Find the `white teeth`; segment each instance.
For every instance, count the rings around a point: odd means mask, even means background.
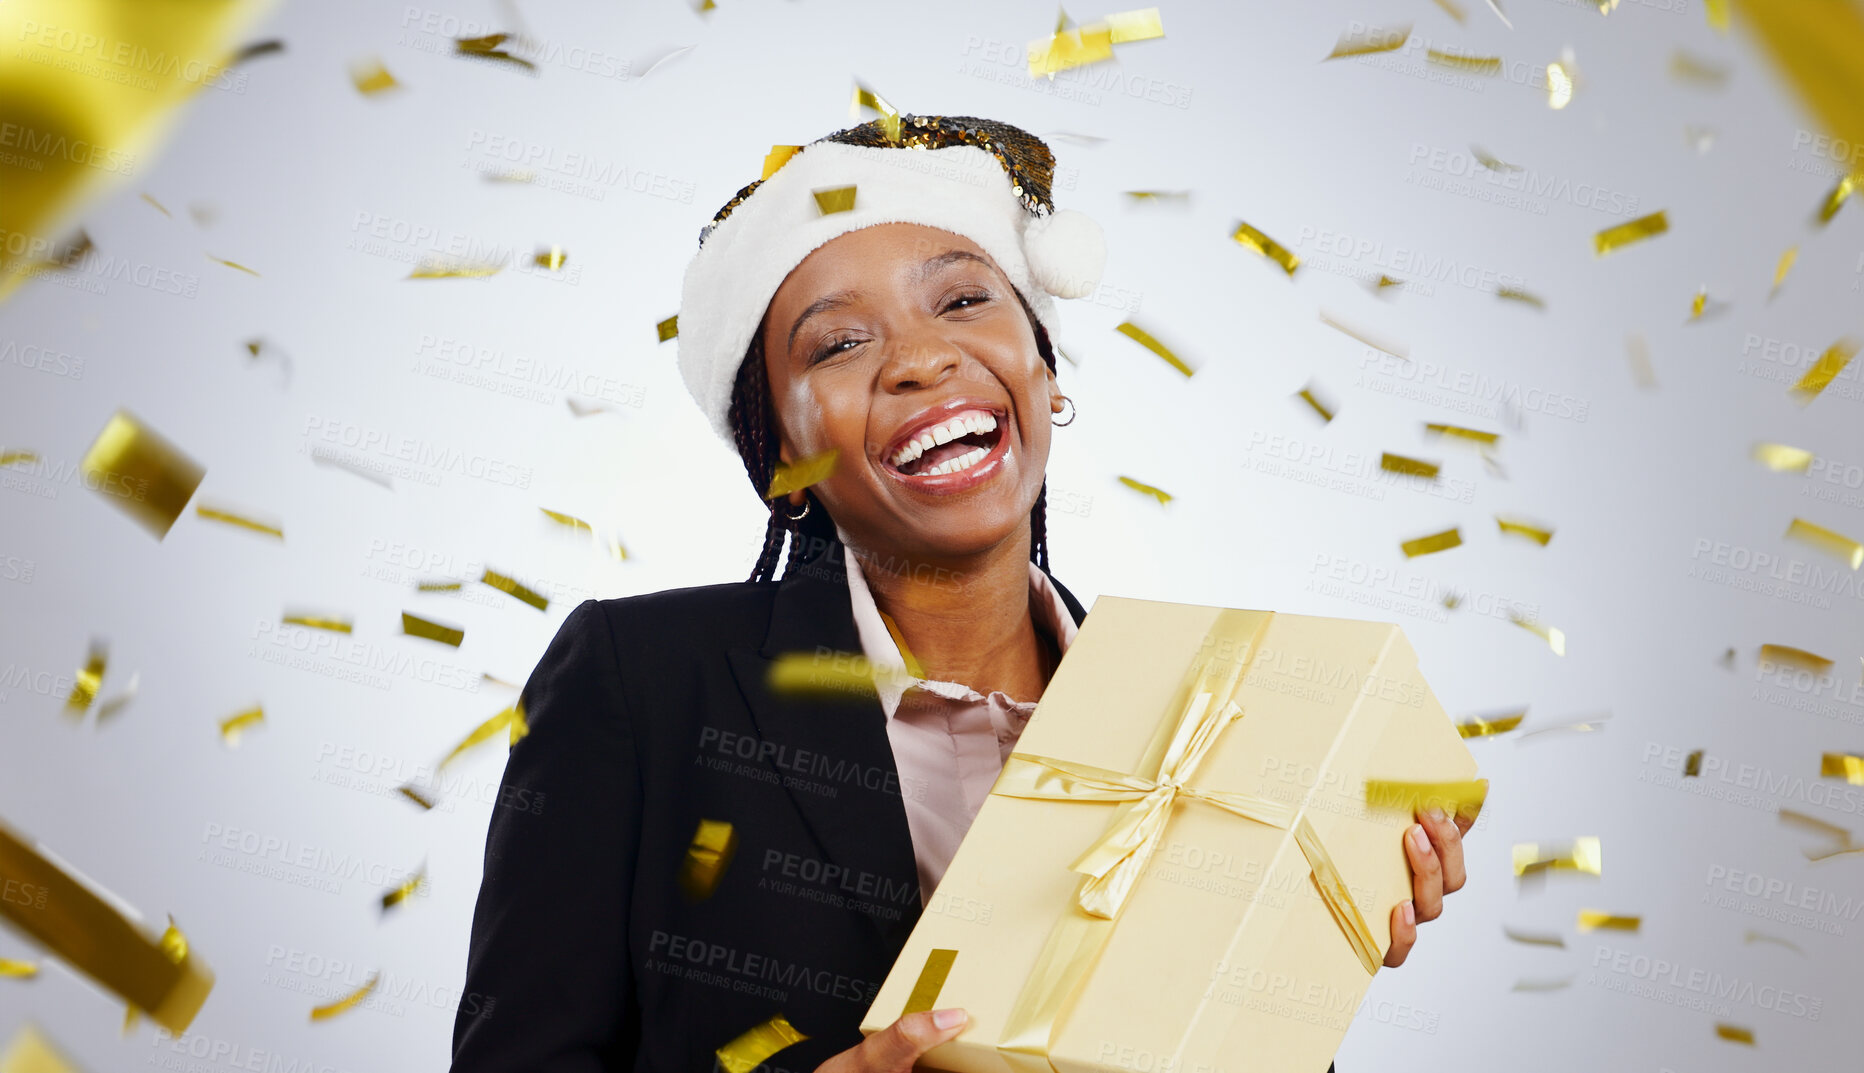
[[[961,471],[970,468],[980,462],[989,453],[986,449],[979,447],[946,462],[928,471],[927,475],[942,475]]]
[[[953,432],[950,425],[937,427],[933,431],[933,435],[936,443],[942,445],[957,437]]]
[[[890,460],[895,468],[904,466],[917,459],[934,446],[946,444],[967,435],[985,433],[998,428],[994,415],[987,413],[970,413],[953,419],[945,424],[923,431],[918,438],[905,444]],[[943,474],[969,468],[988,453],[987,449],[977,448],[928,471],[921,475]]]

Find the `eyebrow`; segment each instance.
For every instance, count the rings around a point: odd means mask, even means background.
[[[822,313],[849,306],[857,300],[859,291],[843,290],[819,298],[806,307],[794,322],[788,336],[786,348],[793,349],[795,339],[803,324],[812,317]],[[913,277],[915,283],[922,282],[937,271],[954,263],[969,261],[989,268],[990,262],[972,251],[954,248],[932,257],[921,263]]]

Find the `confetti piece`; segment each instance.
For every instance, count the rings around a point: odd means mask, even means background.
[[[1549,107],[1554,110],[1561,110],[1570,103],[1574,93],[1575,85],[1573,77],[1565,65],[1560,62],[1552,62],[1547,65],[1546,72],[1548,87],[1548,99]]]
[[[1596,876],[1602,876],[1602,845],[1598,836],[1582,836],[1569,842],[1554,844],[1547,844],[1532,842],[1516,843],[1512,849],[1514,875],[1519,876],[1549,870],[1575,871]]]
[[[1606,720],[1610,718],[1609,713],[1585,720],[1534,728],[1517,736],[1517,744],[1521,744],[1527,739],[1539,735],[1561,733],[1589,733],[1603,731],[1606,727]]]
[[[678,880],[683,893],[693,901],[704,900],[712,895],[734,856],[738,841],[734,827],[730,822],[701,818],[683,860]]]
[[[1728,0],[1704,0],[1704,11],[1706,20],[1709,26],[1721,33],[1726,34],[1729,26],[1729,5]]]
[[[1057,72],[1112,58],[1114,45],[1162,37],[1164,33],[1157,7],[1112,14],[1079,27],[1058,26],[1052,35],[1030,42],[1027,51],[1030,77],[1045,75],[1052,79]]]
[[[1677,49],[1672,55],[1669,70],[1671,77],[1676,81],[1707,89],[1719,89],[1725,87],[1732,70],[1728,65],[1716,63],[1693,55],[1685,50]]]
[[[1124,191],[1124,195],[1138,203],[1159,203],[1164,202],[1182,205],[1188,204],[1190,200],[1190,191],[1169,191],[1132,190]]]
[[[1247,223],[1239,221],[1231,237],[1237,243],[1260,254],[1279,265],[1288,276],[1293,276],[1301,262],[1299,257],[1259,230]]]
[[[773,145],[764,159],[760,181],[769,179],[800,150],[801,146],[795,145]]]
[[[1612,915],[1599,910],[1581,909],[1578,914],[1577,927],[1580,932],[1589,932],[1597,930],[1613,930],[1635,932],[1640,930],[1641,916]]]
[[[1162,505],[1168,504],[1173,496],[1161,489],[1126,476],[1119,476],[1119,480],[1122,484],[1139,492],[1153,497]]]
[[[1459,24],[1464,24],[1466,17],[1465,11],[1451,0],[1434,0],[1438,7]]]
[[[207,520],[220,522],[274,537],[282,541],[283,535],[282,528],[261,522],[241,514],[197,504],[196,509],[197,516]]]
[[[901,137],[901,117],[899,111],[875,92],[857,81],[855,85],[851,109],[852,114],[858,115],[860,108],[865,107],[879,113],[881,121],[881,128],[890,142],[897,143]]]
[[[381,895],[381,907],[383,913],[415,896],[424,894],[427,881],[425,863],[409,879]]]
[[[206,473],[203,468],[127,410],[119,408],[96,437],[80,464],[90,486],[161,540],[180,516]]]
[[[1640,388],[1647,388],[1656,386],[1654,367],[1651,361],[1648,344],[1641,335],[1633,334],[1627,337],[1627,359],[1631,367],[1634,380]]]
[[[1745,935],[1743,943],[1763,942],[1783,946],[1803,955],[1804,951],[1797,945],[1785,939],[1750,929]]]
[[[0,899],[0,920],[7,921],[44,949],[121,1000],[144,1011],[159,1024],[178,1036],[189,1026],[213,987],[213,973],[174,939],[153,938],[123,913],[115,896],[87,884],[5,827],[0,825],[0,871],[9,890],[34,892],[26,896]]]
[[[382,63],[379,59],[371,59],[350,65],[350,76],[355,89],[365,96],[374,96],[389,90],[399,88],[400,84]]]
[[[495,33],[479,37],[455,39],[455,55],[498,61],[534,71],[537,67],[533,62],[514,55],[500,47],[513,36],[508,33]]]
[[[122,693],[103,701],[98,707],[97,720],[99,726],[116,715],[131,702],[135,699],[139,684],[139,673],[132,673],[129,682]]]
[[[631,63],[630,67],[637,66],[641,68],[640,74],[632,77],[636,79],[644,79],[653,73],[656,69],[694,49],[696,45],[684,45],[670,48],[658,53],[650,53],[642,58],[639,63]]]
[[[1563,632],[1557,628],[1541,625],[1519,615],[1519,613],[1511,609],[1510,618],[1516,625],[1543,638],[1554,653],[1559,656],[1565,656],[1565,641]]]
[[[1403,359],[1408,360],[1408,348],[1401,345],[1384,342],[1346,324],[1324,310],[1318,310],[1318,316],[1320,321],[1367,346]]]
[[[1355,31],[1350,28],[1340,35],[1332,52],[1322,60],[1328,60],[1393,51],[1402,47],[1410,37],[1411,28],[1409,23],[1393,29],[1370,27]]]
[[[1048,140],[1054,141],[1058,140],[1066,143],[1091,147],[1107,142],[1107,138],[1078,132],[1066,131],[1050,131],[1043,136]]]
[[[566,262],[567,255],[563,248],[557,245],[552,245],[545,249],[541,249],[533,255],[532,262],[535,266],[554,271],[560,270]]]
[[[1451,591],[1445,593],[1440,602],[1446,609],[1453,610],[1457,609],[1463,601],[1463,596],[1455,592]]]
[[[15,450],[11,451],[0,452],[0,466],[12,465],[36,461],[40,458],[35,452],[23,450]]]
[[[1776,443],[1755,443],[1752,452],[1752,457],[1778,472],[1790,472],[1807,473],[1814,458],[1813,451]]]
[[[1706,154],[1713,146],[1717,132],[1712,128],[1689,126],[1685,126],[1684,135],[1686,143],[1693,147],[1699,155]]]
[[[1781,822],[1806,829],[1824,836],[1846,847],[1851,844],[1851,835],[1848,830],[1813,816],[1790,809],[1780,808],[1777,812],[1777,817]]]
[[[1488,7],[1503,23],[1509,29],[1513,29],[1512,23],[1506,16],[1499,4],[1498,0],[1485,0]]]
[[[401,614],[402,634],[431,640],[457,648],[462,643],[464,634],[463,629],[449,627],[414,615],[404,611]]]
[[[1523,521],[1508,519],[1498,515],[1496,519],[1500,533],[1504,534],[1520,536],[1545,546],[1550,542],[1553,532],[1551,528],[1540,527]]]
[[[1830,346],[1789,391],[1803,404],[1812,401],[1839,375],[1859,349],[1857,342],[1849,338],[1844,338]]]
[[[1749,1029],[1725,1023],[1716,1023],[1715,1030],[1717,1037],[1734,1042],[1752,1046],[1755,1042],[1754,1032]]]
[[[522,701],[501,710],[478,725],[447,754],[437,766],[437,770],[443,770],[460,756],[477,746],[491,740],[502,732],[509,732],[509,744],[515,745],[527,730],[520,730],[524,725]]]
[[[580,418],[599,413],[620,413],[615,407],[599,403],[594,403],[581,400],[572,395],[565,395],[566,404],[574,416]]]
[[[776,1053],[793,1044],[810,1038],[795,1029],[783,1014],[779,1013],[768,1020],[750,1029],[717,1049],[715,1054],[723,1073],[749,1073]]]
[[[22,979],[36,977],[39,971],[37,963],[18,960],[0,958],[0,977]]]
[[[1369,808],[1392,809],[1415,814],[1433,808],[1449,813],[1473,816],[1479,814],[1490,786],[1487,780],[1474,780],[1435,782],[1414,782],[1367,779],[1366,784],[1366,801]]]
[[[1130,321],[1126,321],[1117,326],[1115,330],[1137,342],[1160,357],[1188,378],[1194,375],[1195,370],[1175,355],[1175,353],[1146,331]]]
[[[821,216],[850,211],[855,207],[857,186],[851,186],[818,189],[812,192]]]
[[[770,500],[810,487],[827,479],[832,475],[838,463],[839,448],[831,448],[830,450],[802,458],[793,463],[779,462],[764,498]]]
[[[1504,935],[1512,941],[1529,945],[1540,945],[1561,948],[1565,946],[1563,936],[1557,933],[1545,933],[1518,931],[1510,928],[1503,927]]]
[[[843,653],[819,654],[808,652],[781,653],[771,664],[766,683],[769,689],[780,694],[798,696],[821,696],[855,694],[874,695],[876,677],[884,678],[888,669],[875,667],[863,656]]]
[[[1704,750],[1698,749],[1693,751],[1686,757],[1683,773],[1685,777],[1699,777],[1704,754]]]
[[[1834,778],[1841,778],[1852,785],[1864,786],[1864,756],[1838,753],[1823,753],[1821,763],[1821,777]]]
[[[264,717],[262,708],[256,707],[221,720],[218,725],[223,744],[229,748],[237,748],[244,731],[263,722]]]
[[[1380,462],[1380,468],[1385,471],[1431,479],[1436,479],[1440,470],[1440,464],[1415,459],[1382,451]]]
[[[256,277],[261,277],[258,272],[240,263],[214,256],[209,253],[207,259]]]
[[[1425,423],[1425,429],[1427,433],[1439,436],[1444,436],[1489,446],[1495,445],[1499,439],[1499,434],[1480,431],[1458,426],[1438,423]]]
[[[1389,289],[1403,287],[1406,281],[1381,273],[1373,285],[1375,292],[1381,294]]]
[[[54,1045],[52,1040],[29,1022],[21,1025],[4,1050],[0,1050],[0,1073],[83,1073],[82,1067]]]
[[[346,619],[319,616],[288,614],[281,617],[281,624],[298,626],[346,634],[353,633],[353,621]]]
[[[1665,233],[1668,229],[1666,212],[1660,211],[1599,231],[1595,236],[1595,256],[1602,256],[1624,246]]]
[[[424,811],[432,810],[437,803],[435,799],[410,783],[397,788],[399,793],[416,804]]]
[[[1524,290],[1507,287],[1501,287],[1496,292],[1499,299],[1514,301],[1533,306],[1538,309],[1545,309],[1545,302],[1541,298]]]
[[[1797,245],[1786,249],[1782,254],[1777,263],[1769,298],[1777,294],[1786,277],[1796,262],[1798,250]]]
[[[927,677],[922,666],[913,655],[895,621],[890,615],[883,611],[878,611],[880,616],[900,654],[907,674],[914,678],[923,679]]]
[[[486,278],[498,274],[503,268],[502,264],[431,261],[422,264],[413,269],[405,279],[477,279]]]
[[[1322,401],[1317,394],[1311,383],[1298,392],[1295,397],[1302,399],[1320,416],[1323,422],[1330,423],[1334,416],[1336,409],[1331,403]]]
[[[1481,57],[1434,49],[1428,49],[1426,55],[1427,61],[1438,65],[1482,75],[1490,76],[1500,73],[1502,66],[1501,57]]]
[[[244,45],[237,51],[229,62],[229,66],[236,66],[260,57],[282,53],[286,50],[285,41],[278,39],[270,39]]]
[[[1701,318],[1708,302],[1706,287],[1701,287],[1693,298],[1692,302],[1690,319],[1695,320]]]
[[[1844,845],[1830,848],[1824,851],[1805,850],[1805,855],[1808,860],[1817,862],[1844,855],[1864,853],[1864,845]]]
[[[151,195],[146,192],[140,194],[141,199],[159,211],[166,217],[172,218],[172,213],[156,199]]]
[[[482,173],[483,180],[489,183],[508,184],[527,184],[535,182],[537,175],[535,171],[527,169],[489,171]]]
[[[1481,147],[1472,144],[1471,152],[1476,161],[1487,169],[1502,173],[1513,172],[1522,170],[1520,165],[1506,163],[1496,158]]]
[[[935,949],[929,951],[924,965],[902,1008],[902,1014],[926,1012],[933,1009],[947,979],[958,952],[952,949]]]
[[[341,470],[392,490],[393,486],[391,481],[387,476],[375,473],[340,456],[324,454],[320,452],[313,452],[311,461],[315,464]]]
[[[428,592],[453,591],[460,591],[463,587],[463,583],[456,581],[422,581],[417,583],[417,591]]]
[[[677,337],[677,314],[656,323],[656,330],[659,342],[664,342]]]
[[[1462,541],[1459,528],[1454,527],[1448,530],[1402,542],[1401,549],[1408,559],[1444,551],[1461,545]]]
[[[1549,978],[1524,978],[1517,980],[1511,990],[1519,992],[1542,992],[1559,990],[1569,986],[1572,982],[1572,976]]]
[[[539,508],[542,512],[553,521],[566,527],[590,532],[593,536],[593,527],[587,522],[574,516],[550,510],[546,508]]]
[[[1847,175],[1839,180],[1823,202],[1817,214],[1818,223],[1822,226],[1829,222],[1842,205],[1861,184],[1860,177],[1856,175]]]
[[[1810,670],[1816,673],[1825,671],[1833,665],[1833,661],[1806,650],[1791,646],[1774,644],[1763,644],[1760,649],[1760,659],[1777,665],[1792,666]]]
[[[314,1007],[310,1012],[310,1021],[315,1022],[328,1020],[338,1016],[361,1004],[377,986],[380,971],[372,973],[366,982],[350,994],[327,1004]]]
[[[77,670],[74,676],[74,683],[64,709],[66,713],[80,716],[87,711],[99,691],[107,663],[107,650],[101,641],[93,640],[89,646],[85,665]]]
[[[1519,711],[1485,717],[1480,717],[1458,724],[1457,729],[1460,736],[1465,739],[1497,735],[1514,729],[1520,725],[1526,714],[1526,708]]]
[[[1864,565],[1864,544],[1835,531],[1795,517],[1789,525],[1784,537],[1809,545],[1843,560],[1855,571]]]
[[[547,609],[548,599],[525,586],[512,577],[498,573],[486,567],[482,575],[482,582],[542,611]]]
[[[1599,10],[1602,16],[1607,15],[1617,7],[1619,0],[1590,0]]]

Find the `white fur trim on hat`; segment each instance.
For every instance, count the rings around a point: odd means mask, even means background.
[[[885,223],[911,223],[939,228],[967,237],[987,253],[1026,300],[1053,340],[1059,335],[1052,295],[1077,298],[1094,292],[1106,255],[1099,225],[1081,213],[1064,210],[1038,219],[1022,206],[1003,167],[987,151],[968,145],[929,150],[853,146],[824,140],[797,153],[712,230],[686,270],[679,313],[678,364],[687,387],[720,437],[731,443],[728,413],[733,385],[748,346],[777,289],[792,270],[817,247],[847,232]],[[855,185],[853,210],[822,215],[813,191]]]

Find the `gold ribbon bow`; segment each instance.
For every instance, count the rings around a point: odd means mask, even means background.
[[[1263,614],[1243,660],[1236,663],[1218,689],[1206,689],[1209,667],[1202,668],[1175,723],[1161,723],[1160,730],[1171,735],[1155,773],[1149,778],[1040,755],[1012,753],[991,793],[1006,797],[1077,802],[1123,802],[1106,829],[1070,867],[1085,876],[1070,908],[1057,922],[1008,1015],[998,1049],[1015,1070],[1036,1072],[1053,1069],[1047,1058],[1054,1031],[1079,986],[1088,977],[1136,883],[1159,844],[1175,804],[1186,798],[1205,802],[1237,816],[1293,832],[1323,900],[1368,974],[1375,974],[1382,960],[1376,941],[1326,849],[1301,810],[1257,795],[1208,789],[1187,784],[1223,730],[1244,713],[1232,697],[1258,649],[1272,614]]]

